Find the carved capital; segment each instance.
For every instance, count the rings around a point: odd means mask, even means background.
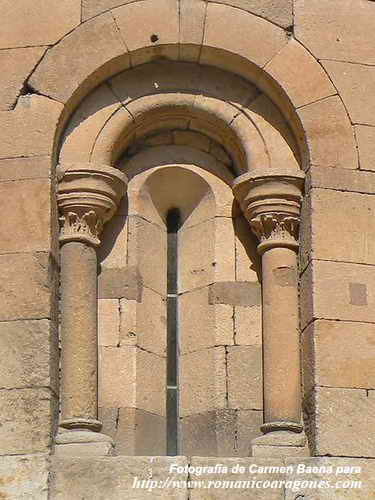
[[[58,165],[58,175],[59,179],[57,201],[60,214],[59,220],[61,228],[60,233],[60,242],[78,241],[95,246],[100,244],[99,237],[104,225],[112,216],[115,212],[120,200],[126,189],[127,183],[126,176],[118,170],[107,166],[87,164]]]
[[[269,171],[255,171],[241,176],[236,179],[233,186],[233,192],[245,216],[249,222],[252,230],[259,240],[258,252],[262,254],[269,248],[282,247],[298,250],[298,237],[304,175],[301,171],[284,172],[267,170]]]

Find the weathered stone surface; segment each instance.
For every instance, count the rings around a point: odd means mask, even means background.
[[[61,102],[67,102],[74,93],[77,101],[84,96],[107,76],[125,69],[129,66],[129,56],[110,13],[104,14],[80,25],[77,29],[68,35],[56,46],[49,50],[30,79],[30,84],[34,89]],[[69,78],[66,78],[66,62],[67,54],[75,56],[69,58]]]
[[[2,424],[0,428],[0,455],[30,453],[47,452],[51,444],[51,439],[53,431],[53,424],[57,417],[56,411],[57,405],[56,397],[47,389],[17,389],[13,390],[0,390],[0,420]]]
[[[131,300],[140,301],[142,297],[143,284],[142,279],[137,269],[129,266],[126,269],[122,268],[118,269],[114,268],[102,268],[98,275],[98,298],[102,299],[125,298]]]
[[[160,416],[165,416],[166,408],[166,359],[151,353],[139,349],[137,353],[137,385],[136,404],[137,408],[141,409]]]
[[[340,99],[336,96],[332,96],[320,101],[303,107],[298,110],[299,115],[303,121],[307,140],[310,150],[310,161],[312,165],[317,166],[336,167],[356,169],[358,166],[358,161],[354,133],[345,109]]]
[[[78,443],[60,444],[56,445],[55,450],[55,454],[56,458],[71,457],[83,457],[106,456],[113,456],[113,444],[110,442],[88,442],[86,443]]]
[[[118,300],[114,299],[99,299],[98,304],[98,344],[101,346],[111,346],[116,347],[120,340],[120,305]]]
[[[310,325],[303,333],[304,347],[311,343],[312,347],[307,349],[310,359],[306,359],[305,368],[313,366],[314,384],[321,386],[349,388],[360,388],[375,389],[375,369],[373,361],[375,354],[375,346],[372,340],[373,325],[340,321],[327,321],[319,320]]]
[[[251,307],[236,307],[234,312],[235,344],[238,345],[262,345],[262,310],[261,305],[255,305]]]
[[[292,0],[281,0],[276,2],[275,0],[215,0],[215,3],[221,3],[236,7],[255,14],[271,21],[274,23],[286,28],[293,24],[293,12],[292,14],[293,4]]]
[[[372,236],[375,229],[374,215],[375,211],[375,201],[373,196],[356,193],[346,193],[324,189],[312,189],[311,194],[311,209],[313,214],[312,223],[312,257],[318,259],[351,262],[366,264],[375,264],[375,242]]]
[[[47,254],[41,252],[34,254],[9,254],[0,256],[0,267],[2,279],[2,283],[0,289],[0,320],[4,321],[18,319],[38,319],[51,317],[51,302],[53,290],[50,289],[51,279],[53,276],[49,267]]]
[[[143,288],[142,302],[137,304],[136,332],[137,344],[140,348],[162,356],[166,354],[167,333],[166,318],[167,313],[166,308],[166,300],[157,293],[147,288]]]
[[[215,314],[215,345],[234,345],[234,309],[231,305],[223,304],[216,304],[214,308]]]
[[[103,497],[109,500],[122,500],[129,497],[133,500],[143,500],[146,495],[157,499],[188,500],[186,488],[155,488],[148,491],[142,485],[142,481],[155,480],[159,485],[169,477],[174,481],[187,481],[187,473],[180,473],[170,472],[171,464],[184,467],[188,460],[184,457],[109,457],[107,458],[86,458],[54,459],[52,466],[51,497],[55,500],[68,500],[88,497],[93,498],[97,497],[99,492],[103,492]],[[140,483],[135,482],[136,478]],[[78,476],[80,480],[76,481]]]
[[[9,158],[51,155],[53,148],[53,141],[62,108],[62,104],[42,96],[38,95],[26,95],[18,100],[18,104],[14,110],[10,111],[0,111],[0,118],[2,125],[0,133],[0,158]]]
[[[201,43],[203,39],[205,18],[206,14],[206,3],[201,0],[181,0],[180,3],[179,19],[180,23],[180,59],[192,61],[199,59]]]
[[[239,281],[233,282],[221,282],[215,283],[209,287],[209,300],[210,304],[229,304],[235,306],[247,306],[252,307],[261,303],[261,291],[260,284],[256,282],[243,282]]]
[[[374,457],[375,438],[371,430],[375,424],[375,398],[368,397],[365,390],[329,388],[320,387],[315,389],[316,421],[316,441],[315,445],[317,454],[322,455],[330,454],[334,456],[359,457]]]
[[[375,193],[375,175],[371,172],[354,171],[347,169],[342,169],[323,167],[312,167],[309,171],[306,180],[306,188],[308,192],[312,188],[322,188],[331,189],[339,191],[347,191],[372,194]]]
[[[375,169],[374,159],[375,153],[375,127],[365,126],[355,126],[355,131],[359,152],[359,162],[361,170],[365,170],[374,171]]]
[[[375,67],[367,66],[356,64],[352,64],[334,61],[324,61],[323,65],[339,92],[342,98],[349,115],[352,122],[362,124],[375,125],[375,103],[368,97],[374,94],[375,90]],[[375,8],[373,18],[375,21]]]
[[[112,437],[110,438],[115,439],[117,430],[117,425],[119,417],[119,408],[112,408],[98,407],[98,419],[102,424],[102,428],[101,432],[106,435]]]
[[[333,59],[352,62],[360,62],[368,64],[375,64],[375,57],[370,48],[375,41],[375,36],[372,28],[375,17],[375,8],[372,3],[364,0],[357,1],[354,9],[352,0],[343,0],[338,3],[334,0],[311,0],[307,2],[303,0],[296,0],[294,4],[295,24],[295,35],[313,54],[317,59]]]
[[[260,259],[257,250],[257,245],[258,243],[256,237],[253,233],[247,220],[242,215],[234,219],[235,234],[236,272],[236,280],[241,281],[258,282],[258,273],[260,276]]]
[[[135,0],[82,0],[82,21],[89,19],[101,13],[116,7],[129,3],[133,2]]]
[[[0,160],[0,181],[32,179],[37,178],[49,178],[51,174],[51,158],[47,156],[43,157],[7,159]]]
[[[204,45],[212,47],[218,47],[231,52],[238,53],[261,66],[265,65],[287,42],[287,37],[284,31],[278,28],[262,19],[251,14],[244,12],[238,15],[238,9],[226,5],[214,4],[209,3],[207,10],[206,27],[204,41]],[[245,31],[248,35],[245,40],[242,35]]]
[[[375,271],[374,266],[334,262],[314,261],[308,267],[302,276],[301,303],[302,326],[306,326],[313,318],[368,322],[375,323]]]
[[[137,302],[134,300],[120,299],[120,345],[137,345]]]
[[[99,381],[99,399],[98,403],[99,407],[111,408],[128,407],[134,407],[136,400],[136,382],[137,378],[136,363],[137,350],[133,347],[101,347],[99,350],[99,371],[98,375]]]
[[[216,347],[182,355],[180,358],[180,414],[182,417],[215,409],[226,407],[226,380],[225,351],[225,347]]]
[[[236,408],[258,410],[262,409],[263,390],[262,379],[262,349],[259,347],[248,347],[236,346],[227,348],[228,392],[228,399],[230,408]]]
[[[11,0],[4,0],[3,5],[3,19],[4,25],[0,37],[0,48],[20,47],[44,45],[51,45],[55,43],[67,33],[80,23],[81,6],[79,0],[64,0],[66,1],[52,0],[46,9],[44,0],[36,0],[31,3],[26,0],[15,2]]]
[[[288,89],[288,95],[295,107],[299,107],[329,96],[335,94],[336,90],[320,66],[316,65],[312,56],[298,43],[293,39],[266,65],[265,70],[283,87]]]
[[[0,365],[0,389],[23,388],[33,386],[39,386],[50,387],[58,394],[58,376],[57,372],[58,366],[57,333],[48,320],[36,320],[34,321],[22,321],[0,322],[0,350],[2,354],[2,361]]]
[[[26,79],[42,56],[46,49],[43,47],[29,47],[27,48],[12,49],[6,50],[1,50],[0,55],[0,66],[3,70],[0,79],[0,87],[3,89],[0,97],[0,110],[10,110],[14,105],[23,88]]]
[[[8,456],[0,457],[0,498],[7,500],[16,500],[20,499],[31,500],[48,500],[48,494],[49,470],[48,457],[45,455],[35,455],[33,456]]]
[[[20,245],[20,241],[23,241],[22,247],[22,251],[26,252],[39,251],[49,251],[51,244],[51,231],[52,227],[51,214],[51,184],[49,180],[36,179],[34,180],[23,180],[12,182],[0,182],[0,197],[2,201],[3,213],[3,219],[0,231],[0,253],[14,252],[19,251]]]
[[[235,281],[235,244],[233,222],[231,218],[221,217],[215,217],[215,243],[214,276],[214,280],[219,282],[222,281]]]

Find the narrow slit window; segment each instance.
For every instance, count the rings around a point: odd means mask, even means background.
[[[174,456],[178,454],[178,421],[179,417],[178,406],[178,358],[179,354],[178,335],[178,231],[180,223],[180,214],[178,209],[171,209],[167,215],[168,250],[167,253],[167,413],[167,455]]]

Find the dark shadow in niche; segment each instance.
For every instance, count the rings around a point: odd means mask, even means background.
[[[110,253],[115,245],[118,238],[125,226],[128,214],[128,197],[126,193],[122,198],[119,206],[113,217],[105,224],[102,234],[100,236],[101,244],[98,248],[97,251],[99,270],[99,274],[101,270],[101,264]],[[126,255],[123,255],[124,261],[121,266],[125,268],[126,262]]]
[[[242,245],[249,259],[249,268],[256,272],[260,284],[261,282],[262,275],[261,268],[261,259],[257,251],[258,241],[252,231],[249,223],[243,215],[241,215],[241,211],[236,200],[235,200],[232,208],[232,212],[234,232]]]

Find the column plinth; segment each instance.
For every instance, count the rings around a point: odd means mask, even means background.
[[[285,172],[264,170],[246,174],[236,179],[232,189],[253,232],[259,238],[258,251],[262,258],[262,300],[263,344],[263,378],[264,424],[260,427],[264,435],[252,442],[253,456],[295,456],[308,454],[301,418],[301,386],[300,363],[297,255],[299,246],[298,237],[304,173],[297,171]]]
[[[102,425],[98,418],[98,377],[97,373],[98,361],[97,332],[97,261],[96,248],[100,243],[99,237],[105,223],[112,217],[125,190],[127,182],[125,175],[112,167],[87,164],[59,166],[59,182],[57,200],[60,214],[61,274],[61,339],[62,347],[61,370],[61,417],[59,425],[59,433],[56,439],[56,453],[62,455],[87,454],[110,454],[113,448],[112,439],[100,433]]]

